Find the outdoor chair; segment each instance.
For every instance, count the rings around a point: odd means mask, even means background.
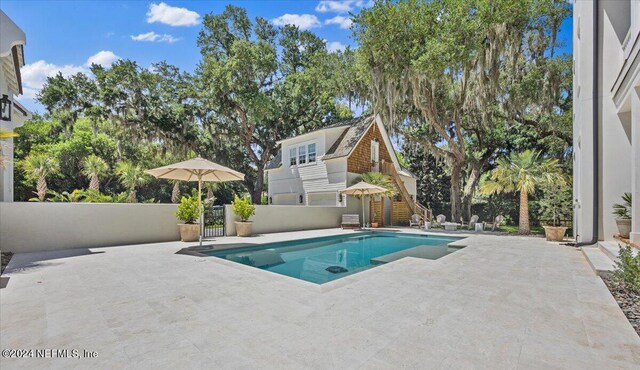
[[[342,217],[342,221],[341,225],[342,229],[349,228],[360,228],[360,224],[359,215],[357,214],[343,214]]]
[[[419,227],[422,226],[422,217],[418,214],[413,214],[411,217],[409,227],[417,226]]]
[[[472,215],[467,226],[468,226],[468,230],[469,228],[470,230],[475,228],[475,224],[478,222],[479,218],[479,216],[477,215]]]
[[[446,221],[446,216],[442,214],[436,216],[436,220],[435,222],[438,226],[442,226]]]
[[[494,231],[499,228],[501,224],[503,221],[503,216],[499,215],[494,219],[494,222],[492,223],[485,223],[485,229],[491,226],[491,231]]]

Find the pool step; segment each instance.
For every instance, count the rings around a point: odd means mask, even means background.
[[[381,256],[373,258],[369,261],[373,265],[377,265],[384,264],[398,260],[405,257],[412,257],[434,260],[462,247],[457,247],[454,249],[448,247],[446,253],[442,253],[444,252],[442,248],[435,248],[434,246],[422,245]]]
[[[604,252],[598,247],[582,247],[581,249],[583,254],[594,271],[597,274],[601,276],[611,273],[615,268],[615,264],[608,254]]]

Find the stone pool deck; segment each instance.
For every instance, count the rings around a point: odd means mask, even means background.
[[[97,359],[0,359],[2,370],[17,368],[255,368],[353,368],[376,369],[403,368],[501,368],[514,369],[567,368],[584,369],[638,368],[640,361],[640,341],[600,278],[596,276],[578,249],[552,244],[538,238],[475,235],[466,240],[467,247],[435,261],[413,258],[406,258],[321,286],[218,259],[175,253],[190,244],[178,242],[118,247],[83,249],[15,255],[2,276],[6,287],[0,290],[0,348],[5,349],[75,349],[96,351]],[[252,244],[294,238],[350,232],[334,229],[329,230],[267,235],[250,239]],[[221,238],[213,243],[233,245],[246,242],[237,238]]]

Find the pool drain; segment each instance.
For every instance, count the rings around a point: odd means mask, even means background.
[[[326,267],[326,271],[336,274],[337,273],[341,273],[348,272],[348,269],[345,268],[340,266],[331,266],[327,268]]]

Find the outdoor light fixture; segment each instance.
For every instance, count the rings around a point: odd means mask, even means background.
[[[0,109],[1,119],[4,121],[11,121],[11,107],[12,103],[10,99],[9,101],[9,96],[5,94],[3,94],[1,99],[0,100]]]
[[[299,196],[299,201],[302,205],[304,198],[304,197],[301,193]]]
[[[269,204],[272,204],[272,199],[273,201],[272,197],[269,197]]]
[[[341,194],[339,194],[339,198],[338,199],[339,203],[342,203],[343,201],[343,195]]]

